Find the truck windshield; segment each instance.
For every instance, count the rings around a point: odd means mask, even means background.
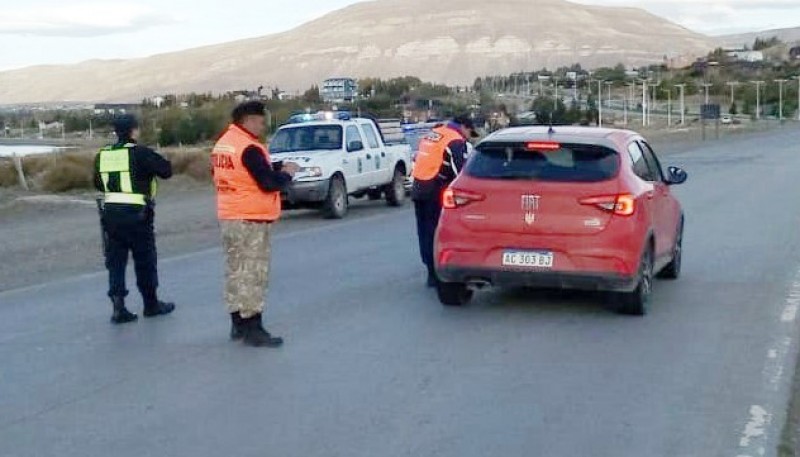
[[[301,126],[284,128],[279,130],[270,143],[270,153],[302,152],[328,150],[337,150],[342,149],[342,130],[341,126],[335,125],[317,125],[315,126]]]

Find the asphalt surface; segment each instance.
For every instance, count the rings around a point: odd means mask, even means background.
[[[271,330],[288,338],[284,349],[248,349],[227,341],[228,321],[221,304],[221,255],[217,248],[162,261],[163,293],[180,304],[175,315],[119,328],[108,325],[109,306],[103,298],[105,275],[96,273],[0,293],[0,456],[349,456],[747,456],[774,455],[783,422],[797,347],[797,313],[800,302],[800,161],[800,129],[786,130],[688,149],[664,160],[687,168],[691,181],[677,190],[687,212],[684,275],[678,282],[657,282],[652,312],[645,318],[620,317],[604,309],[602,297],[593,294],[519,290],[487,291],[465,309],[444,309],[423,283],[410,209],[386,209],[373,204],[360,207],[344,222],[318,222],[315,216],[295,217],[276,234],[267,320]]]

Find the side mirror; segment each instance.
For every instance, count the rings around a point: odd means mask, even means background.
[[[669,167],[668,172],[667,183],[670,185],[678,185],[682,184],[686,182],[688,178],[688,174],[682,169],[678,167]]]
[[[348,152],[353,152],[360,151],[364,149],[364,146],[362,141],[353,141],[348,144],[347,149]]]

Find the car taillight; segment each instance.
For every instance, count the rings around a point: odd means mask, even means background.
[[[583,205],[594,206],[602,210],[613,213],[620,216],[630,216],[634,214],[635,210],[635,197],[629,194],[605,196],[583,198],[578,201]]]
[[[470,203],[484,200],[485,196],[477,193],[459,190],[448,187],[443,191],[442,198],[442,206],[446,209],[453,209],[467,205]]]

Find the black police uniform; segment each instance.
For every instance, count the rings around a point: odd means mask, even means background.
[[[436,282],[434,256],[434,239],[441,212],[441,193],[457,176],[453,166],[460,172],[464,165],[468,151],[467,146],[467,139],[453,141],[447,146],[452,154],[452,158],[445,158],[438,177],[428,181],[414,181],[412,188],[412,196],[415,206],[420,255],[428,270],[428,286],[434,286]],[[460,129],[460,125],[451,123],[447,126],[456,130]]]
[[[172,167],[170,162],[151,149],[137,144],[128,138],[121,137],[121,142],[104,149],[97,155],[95,162],[95,188],[105,194],[102,219],[106,240],[106,266],[109,272],[109,295],[114,305],[113,323],[122,323],[135,320],[136,316],[128,312],[124,306],[124,299],[128,294],[125,278],[129,252],[133,257],[138,288],[144,300],[146,318],[171,312],[174,308],[174,304],[159,302],[157,294],[158,283],[157,260],[154,227],[154,195],[156,178],[169,179],[172,175]],[[107,153],[106,160],[102,158]]]

